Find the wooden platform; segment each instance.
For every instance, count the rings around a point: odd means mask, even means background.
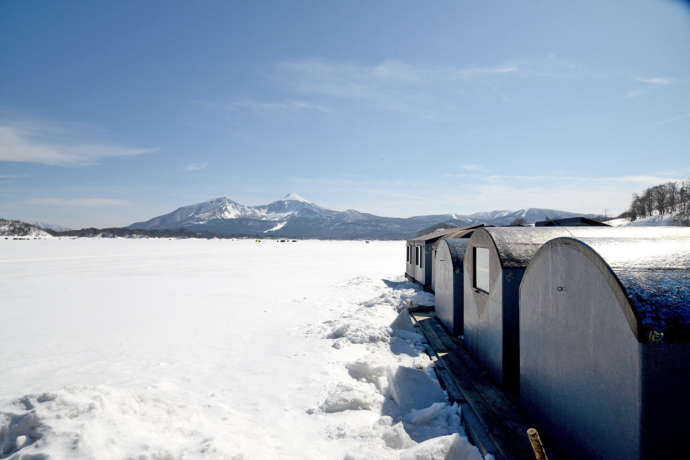
[[[506,396],[501,389],[490,381],[485,371],[478,366],[463,347],[462,340],[450,335],[429,308],[412,307],[408,310],[413,321],[418,325],[430,346],[430,353],[439,379],[446,390],[451,402],[458,402],[461,407],[467,433],[484,456],[491,454],[496,459],[535,459],[526,431],[529,425],[515,403]]]

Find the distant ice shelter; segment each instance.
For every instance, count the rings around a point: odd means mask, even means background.
[[[474,228],[456,232],[438,240],[434,245],[432,278],[434,286],[436,315],[439,319],[453,335],[463,335],[464,286],[463,279],[463,264],[466,248]]]
[[[420,284],[428,291],[433,292],[433,278],[432,274],[433,266],[433,254],[434,244],[440,239],[448,235],[473,229],[480,226],[467,226],[441,230],[412,238],[407,243],[407,251],[408,259],[406,269],[406,277]]]
[[[523,277],[520,289],[519,334],[520,402],[537,426],[560,450],[573,458],[649,459],[664,458],[685,458],[690,430],[688,419],[690,402],[690,228],[671,237],[666,230],[647,229],[645,238],[633,238],[629,232],[621,238],[557,238],[545,243],[533,257]]]
[[[535,227],[542,227],[557,226],[561,227],[568,226],[568,227],[575,226],[610,226],[607,224],[590,218],[584,217],[579,216],[575,217],[556,219],[551,219],[542,221],[538,221],[535,223]]]

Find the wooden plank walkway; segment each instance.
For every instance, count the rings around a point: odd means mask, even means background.
[[[502,390],[490,381],[486,372],[478,366],[463,347],[462,340],[449,334],[432,311],[427,308],[412,307],[408,310],[412,318],[428,341],[435,369],[452,402],[457,401],[462,408],[463,417],[468,434],[484,456],[491,454],[496,459],[526,459],[534,460],[535,456],[526,433],[529,426],[518,407],[504,394]]]

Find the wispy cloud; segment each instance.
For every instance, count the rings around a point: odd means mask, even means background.
[[[425,118],[434,118],[437,111],[441,110],[440,106],[450,104],[449,94],[462,94],[460,83],[475,80],[497,79],[516,73],[519,69],[514,65],[479,66],[459,67],[438,67],[415,65],[404,61],[389,59],[373,64],[315,59],[283,61],[277,65],[275,79],[289,90],[308,95],[366,103],[380,109],[413,112]]]
[[[627,91],[624,95],[625,98],[635,98],[640,96],[646,93],[647,91],[640,89],[635,89],[633,90]]]
[[[208,164],[207,162],[201,162],[197,163],[191,163],[184,166],[184,171],[192,172],[195,171],[199,171],[207,168]]]
[[[656,76],[658,77],[636,77],[635,79],[636,81],[650,85],[669,85],[674,81],[671,79],[666,77],[662,77]]]
[[[125,200],[105,198],[80,198],[72,199],[50,198],[46,198],[42,199],[32,199],[25,202],[26,204],[44,206],[76,207],[102,208],[107,207],[118,207],[130,205],[130,202]]]
[[[229,107],[236,110],[249,110],[257,112],[288,112],[311,111],[326,113],[330,112],[330,109],[322,105],[312,103],[301,100],[285,100],[274,102],[258,101],[251,98],[245,98],[234,101]]]
[[[452,114],[467,107],[465,102],[482,94],[503,104],[511,103],[513,99],[509,91],[505,91],[507,79],[560,79],[607,78],[604,74],[594,72],[582,65],[552,54],[541,58],[511,59],[490,65],[444,66],[422,65],[396,59],[387,59],[372,63],[319,59],[299,59],[283,61],[277,64],[273,76],[274,80],[292,92],[317,98],[336,99],[384,110],[398,111],[415,115],[425,119],[440,120],[453,118]],[[460,95],[468,95],[466,99]]]
[[[373,90],[396,85],[428,85],[441,81],[454,81],[510,74],[519,70],[516,66],[508,65],[469,67],[430,67],[415,65],[403,61],[390,59],[371,65],[347,62],[307,59],[280,62],[277,67],[281,75],[289,78],[286,82],[300,91],[338,97],[347,97],[370,98]]]
[[[84,165],[93,164],[104,158],[125,157],[140,155],[155,151],[158,149],[125,147],[99,143],[90,143],[78,140],[73,134],[55,125],[51,126],[38,123],[30,123],[8,124],[0,124],[0,161],[13,162],[36,163],[51,165]]]
[[[29,176],[22,174],[0,174],[0,180],[4,180],[19,179],[25,178],[29,177]]]

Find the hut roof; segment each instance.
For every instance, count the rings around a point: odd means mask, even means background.
[[[469,242],[469,238],[445,238],[444,240],[448,247],[451,257],[453,267],[458,267],[462,266],[466,249]]]
[[[481,223],[480,225],[467,226],[448,229],[439,230],[434,232],[419,236],[417,236],[407,241],[418,242],[423,242],[428,243],[447,236],[459,237],[455,235],[463,235],[479,227],[482,227]]]
[[[580,238],[576,239],[588,246],[602,258],[614,273],[624,290],[637,321],[637,336],[639,341],[647,343],[660,339],[668,343],[690,343],[690,238],[679,236],[670,236],[659,238],[652,236],[645,238]],[[664,336],[658,336],[659,331]]]
[[[591,238],[640,238],[647,239],[670,238],[690,238],[690,228],[684,227],[647,227],[640,226],[636,227],[492,227],[482,229],[490,235],[496,245],[503,268],[524,268],[542,245],[552,239],[560,237]]]

